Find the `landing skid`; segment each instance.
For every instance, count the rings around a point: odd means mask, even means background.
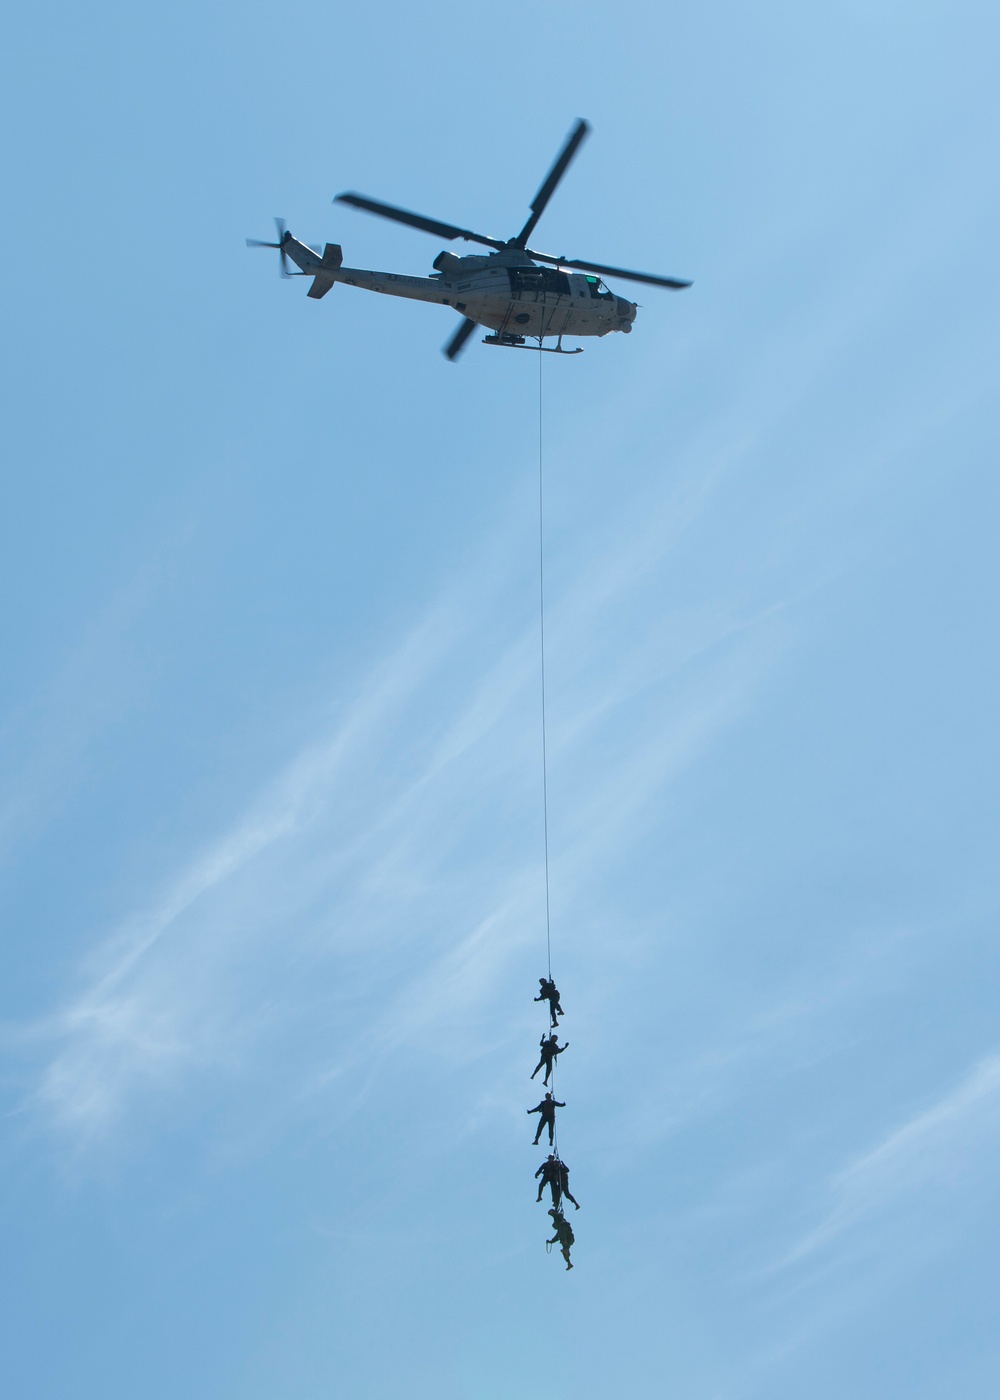
[[[566,355],[574,355],[583,352],[583,347],[578,347],[572,350],[563,350],[562,345],[562,335],[557,336],[557,347],[544,347],[540,336],[537,345],[526,345],[525,337],[501,334],[495,334],[484,338],[483,343],[508,348],[519,348],[533,351]]]

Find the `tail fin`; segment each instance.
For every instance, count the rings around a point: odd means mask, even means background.
[[[307,295],[312,298],[319,299],[326,295],[331,289],[334,284],[334,278],[331,274],[340,268],[343,262],[343,253],[341,245],[325,244],[320,271],[317,271]]]

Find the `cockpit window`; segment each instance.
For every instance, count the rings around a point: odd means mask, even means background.
[[[591,298],[610,299],[615,295],[607,289],[598,277],[588,275],[586,279],[588,286]]]

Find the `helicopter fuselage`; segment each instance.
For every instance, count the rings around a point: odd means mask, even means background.
[[[636,315],[636,305],[610,292],[598,277],[537,265],[520,249],[504,249],[488,255],[460,257],[445,251],[433,265],[440,270],[426,278],[342,266],[338,245],[328,245],[324,256],[288,235],[283,246],[288,257],[303,272],[315,277],[309,296],[321,297],[337,282],[383,294],[446,305],[502,337],[603,336],[613,331],[630,332]]]

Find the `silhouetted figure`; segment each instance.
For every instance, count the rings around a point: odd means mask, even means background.
[[[548,1213],[552,1217],[554,1234],[546,1243],[550,1245],[558,1243],[567,1268],[571,1270],[573,1266],[570,1257],[570,1250],[575,1241],[575,1237],[572,1228],[559,1209],[551,1208]]]
[[[558,1046],[558,1038],[556,1034],[552,1034],[547,1037],[543,1036],[540,1040],[541,1059],[529,1078],[533,1079],[541,1069],[545,1069],[543,1084],[547,1086],[557,1057],[568,1047],[568,1042],[562,1046]]]
[[[555,1208],[559,1207],[562,1190],[562,1181],[561,1164],[559,1160],[554,1154],[550,1154],[535,1173],[535,1178],[540,1178],[536,1202],[541,1202],[544,1189],[546,1185],[550,1186],[552,1203]]]
[[[556,1159],[559,1173],[560,1194],[573,1203],[576,1209],[580,1208],[579,1204],[571,1192],[569,1186],[569,1169],[567,1165],[560,1160]],[[555,1192],[553,1192],[553,1201],[555,1205],[559,1206],[559,1201],[556,1197]]]
[[[549,1145],[552,1146],[554,1141],[555,1109],[566,1105],[556,1100],[551,1092],[547,1092],[540,1104],[533,1108],[527,1110],[528,1114],[540,1113],[539,1122],[533,1144],[537,1146],[543,1130],[547,1124],[548,1130]]]
[[[555,1029],[558,1024],[558,1016],[565,1014],[560,1003],[560,995],[553,980],[544,977],[539,979],[541,990],[539,995],[534,998],[535,1001],[548,1001],[551,1019],[551,1028]]]

